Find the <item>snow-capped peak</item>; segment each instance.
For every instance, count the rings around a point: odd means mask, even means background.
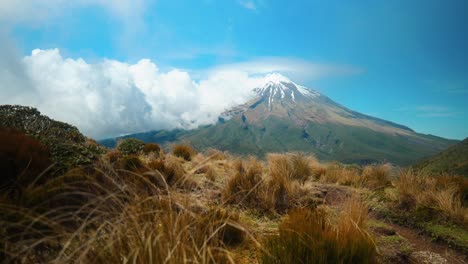
[[[258,94],[256,95],[267,98],[269,107],[273,101],[278,100],[276,101],[290,100],[294,102],[299,98],[313,98],[321,95],[317,92],[300,85],[296,84],[286,77],[278,73],[273,73],[265,76],[264,81],[262,86],[253,90]]]
[[[287,83],[291,83],[292,81],[286,77],[278,73],[269,73],[271,74],[267,74],[264,78],[264,84],[271,84],[278,85],[282,83],[283,82]]]

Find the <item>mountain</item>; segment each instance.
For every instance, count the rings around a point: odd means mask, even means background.
[[[468,137],[466,139],[431,157],[420,161],[413,166],[416,170],[419,170],[426,174],[435,175],[446,173],[454,175],[460,175],[468,177]]]
[[[134,137],[147,141],[162,143],[181,141],[189,141],[195,148],[202,149],[212,147],[240,154],[251,154],[261,156],[269,152],[299,151],[313,153],[322,160],[336,160],[347,163],[369,163],[387,161],[402,165],[408,165],[420,159],[437,153],[457,142],[434,136],[419,134],[405,126],[359,113],[349,109],[333,101],[329,98],[311,89],[301,86],[278,74],[271,74],[266,76],[263,85],[254,89],[254,98],[244,104],[235,107],[221,114],[216,124],[202,127],[192,130],[155,131],[130,135],[126,137]],[[111,146],[115,144],[116,139],[100,141],[103,145]]]

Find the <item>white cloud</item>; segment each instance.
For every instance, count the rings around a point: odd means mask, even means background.
[[[144,59],[135,64],[128,64],[113,60],[103,60],[91,65],[82,59],[63,58],[58,49],[44,50],[37,49],[20,61],[15,61],[13,56],[10,61],[1,60],[3,66],[0,72],[0,82],[5,84],[0,97],[0,104],[22,104],[36,107],[43,113],[55,119],[74,124],[87,135],[97,138],[106,137],[155,129],[186,128],[194,128],[200,125],[214,123],[221,112],[230,107],[244,102],[252,95],[251,91],[258,83],[259,78],[251,78],[248,74],[239,72],[212,72],[206,80],[195,82],[187,72],[176,70],[162,73],[152,61]]]
[[[80,59],[63,58],[58,49],[42,50],[37,49],[19,61],[13,56],[0,60],[0,83],[4,83],[0,97],[0,104],[17,104],[28,105],[38,108],[42,113],[55,119],[76,125],[86,135],[96,138],[101,138],[156,129],[184,128],[188,129],[216,122],[222,112],[236,105],[242,104],[253,97],[252,90],[265,82],[263,74],[280,71],[295,73],[295,67],[275,64],[269,66],[259,61],[221,66],[204,72],[202,77],[193,80],[194,73],[175,69],[168,72],[161,72],[155,63],[145,58],[134,64],[105,59],[92,64]],[[328,73],[328,69],[320,70],[320,66],[316,65],[312,68],[318,71],[312,75],[317,78],[320,72]]]

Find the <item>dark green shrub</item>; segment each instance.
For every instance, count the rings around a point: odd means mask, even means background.
[[[145,144],[143,141],[136,139],[132,138],[129,138],[119,141],[117,148],[123,155],[133,155],[138,154],[142,151],[143,151]]]
[[[179,145],[175,145],[173,148],[173,155],[180,157],[187,161],[190,161],[192,157],[196,152],[191,146],[185,144],[181,144]]]
[[[154,143],[148,143],[144,145],[143,152],[145,154],[155,153],[155,154],[159,155],[160,150],[160,146],[158,144]]]

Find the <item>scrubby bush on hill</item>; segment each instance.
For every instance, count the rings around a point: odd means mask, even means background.
[[[51,173],[56,176],[67,171],[69,168],[78,166],[89,165],[98,159],[100,155],[104,153],[104,149],[81,134],[77,128],[68,124],[50,119],[46,116],[41,115],[39,111],[30,107],[6,105],[0,106],[0,127],[15,129],[21,131],[37,140],[47,146],[50,153],[50,157],[55,163]]]
[[[137,139],[131,138],[125,138],[127,139],[123,139],[118,142],[117,148],[122,154],[127,155],[135,155],[140,153],[143,151],[145,144],[143,141]]]

